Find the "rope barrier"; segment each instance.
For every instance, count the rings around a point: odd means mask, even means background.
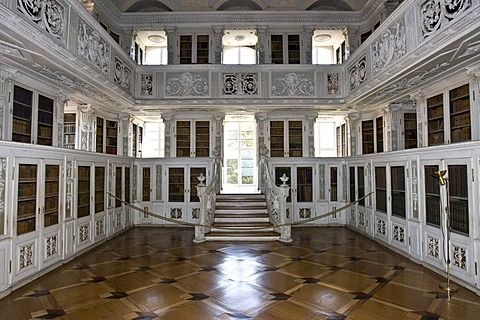
[[[281,224],[265,227],[254,227],[244,228],[226,227],[207,225],[197,223],[193,223],[182,221],[175,219],[168,218],[138,207],[119,198],[110,193],[107,193],[108,195],[134,209],[149,215],[160,219],[166,221],[182,225],[191,226],[195,227],[196,226],[210,228],[215,229],[238,231],[260,230],[265,229],[276,228],[291,225],[298,225],[310,222],[324,218],[349,208],[353,206],[359,202],[373,194],[373,191],[363,197],[342,207],[335,209],[316,217],[306,219],[299,221]]]

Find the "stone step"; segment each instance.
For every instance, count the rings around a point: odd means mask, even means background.
[[[258,241],[277,241],[280,239],[280,235],[276,233],[272,232],[252,233],[234,233],[230,232],[224,233],[217,232],[219,233],[210,233],[205,236],[206,240],[209,241],[249,241],[253,242]]]
[[[257,233],[273,232],[273,228],[271,224],[266,221],[265,223],[249,222],[241,222],[235,221],[237,222],[221,223],[216,223],[212,225],[211,233],[244,233],[246,232],[258,234]]]
[[[233,208],[227,209],[225,208],[221,209],[215,208],[215,215],[229,214],[234,216],[241,215],[250,215],[267,214],[268,216],[268,211],[266,208],[262,209],[258,209],[242,208],[243,209]]]

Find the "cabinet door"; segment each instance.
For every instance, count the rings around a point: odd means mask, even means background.
[[[168,186],[168,201],[169,199],[168,208],[166,213],[166,217],[170,219],[184,220],[186,215],[186,202],[187,198],[186,196],[187,192],[186,175],[186,167],[170,167],[168,170],[168,177],[169,181]]]
[[[194,157],[210,157],[210,123],[207,119],[203,121],[195,121],[195,133],[194,138],[195,144]]]
[[[285,157],[285,136],[284,121],[270,121],[270,157]]]
[[[40,267],[40,220],[40,216],[41,206],[39,181],[40,179],[40,167],[38,161],[33,162],[28,161],[17,164],[15,169],[16,173],[15,207],[14,234],[13,271],[12,269],[13,283],[38,271]]]
[[[187,120],[176,121],[176,157],[191,157],[191,122]]]
[[[303,121],[288,121],[288,153],[289,157],[303,157]]]

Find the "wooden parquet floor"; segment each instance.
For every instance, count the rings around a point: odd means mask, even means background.
[[[0,319],[18,320],[27,319],[74,319],[83,320],[112,319],[116,320],[187,319],[314,319],[319,320],[362,319],[420,319],[424,320],[443,319],[480,319],[480,297],[467,289],[461,288],[448,303],[446,294],[439,289],[439,283],[444,282],[444,278],[386,249],[382,246],[346,228],[298,228],[293,230],[294,243],[286,244],[277,242],[259,243],[227,243],[223,242],[192,244],[193,230],[185,228],[134,228],[16,291],[0,301]]]

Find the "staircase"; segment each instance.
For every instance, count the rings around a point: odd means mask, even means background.
[[[278,241],[281,235],[274,232],[269,220],[265,196],[261,194],[222,194],[217,196],[214,222],[212,226],[211,232],[205,235],[206,241]],[[218,229],[214,227],[226,228],[224,229]]]

